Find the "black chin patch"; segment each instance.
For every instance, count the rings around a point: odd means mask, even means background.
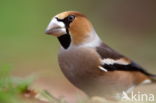
[[[58,38],[59,41],[63,48],[66,49],[70,46],[71,40],[71,38],[69,34],[64,34],[66,35],[63,35],[59,37]]]

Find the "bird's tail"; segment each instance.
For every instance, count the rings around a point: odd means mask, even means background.
[[[156,83],[156,75],[152,75],[154,74],[150,75],[150,79],[151,79],[153,83]]]

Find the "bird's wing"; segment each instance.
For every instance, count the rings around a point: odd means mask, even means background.
[[[99,70],[100,69],[106,72],[107,71],[116,71],[114,70],[123,71],[137,71],[141,72],[146,75],[150,76],[154,76],[153,75],[149,73],[139,65],[132,61],[126,57],[120,54],[105,44],[103,42],[101,45],[96,48],[97,53],[101,56],[101,65],[99,66]]]

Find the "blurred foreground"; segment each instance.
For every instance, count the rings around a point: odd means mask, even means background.
[[[44,79],[39,79],[39,81],[35,82],[35,80],[31,77],[23,78],[12,76],[11,77],[10,72],[11,68],[7,65],[4,66],[0,68],[0,103],[155,103],[155,98],[154,96],[153,100],[147,96],[149,96],[148,94],[154,95],[155,97],[156,94],[155,88],[156,84],[145,85],[139,86],[134,90],[134,93],[137,94],[134,99],[135,101],[131,101],[126,98],[126,102],[121,99],[117,100],[119,101],[97,97],[87,98],[87,96],[80,94],[81,93],[75,90],[77,89],[70,89],[65,92],[65,89],[68,87],[65,87],[68,84],[65,84],[64,88],[63,87],[63,86],[58,87],[60,90],[55,91],[54,89],[56,84],[48,82],[50,79],[46,78],[48,79],[42,80]],[[141,93],[144,93],[144,98],[141,97]],[[65,96],[60,96],[63,95]]]

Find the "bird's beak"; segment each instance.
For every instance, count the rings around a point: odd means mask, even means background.
[[[65,25],[62,21],[57,21],[56,17],[55,19],[54,17],[49,24],[45,32],[47,34],[52,35],[58,37],[62,35],[66,34],[66,30]]]

